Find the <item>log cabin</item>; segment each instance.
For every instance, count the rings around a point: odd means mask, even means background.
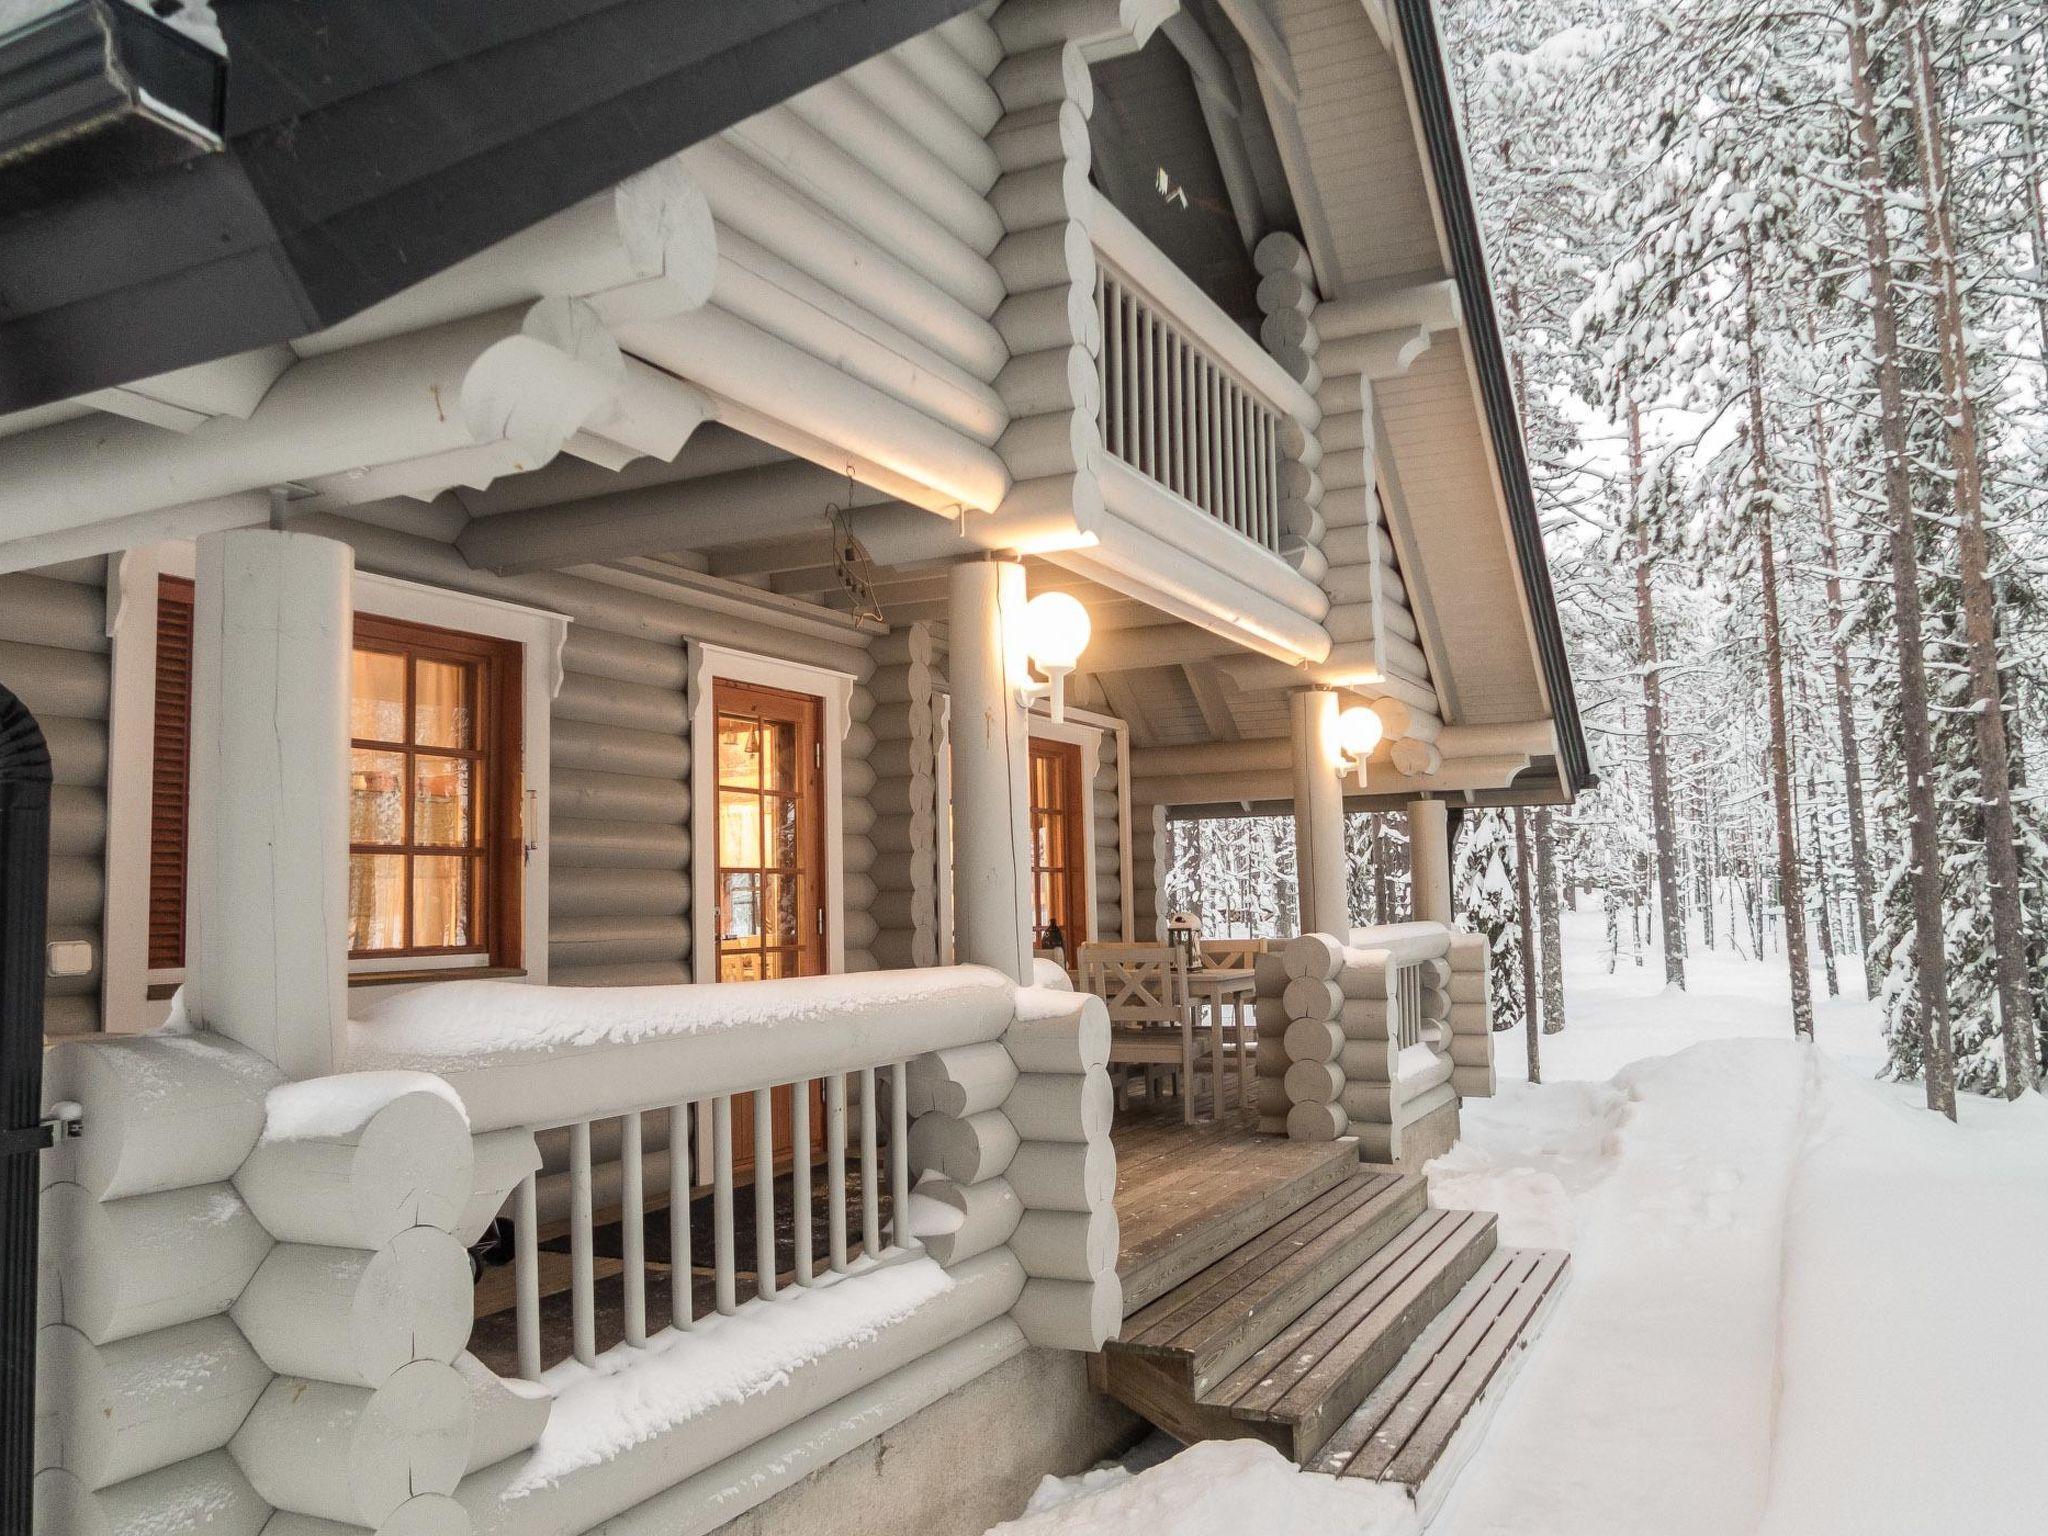
[[[62,3],[0,39],[0,88],[41,109],[0,156],[18,214],[0,226],[0,809],[11,1241],[6,1529],[102,1533],[977,1532],[1142,1431],[1263,1438],[1315,1471],[1396,1483],[1432,1511],[1565,1281],[1566,1255],[1502,1248],[1487,1214],[1435,1209],[1420,1171],[1494,1079],[1486,954],[1451,911],[1450,844],[1466,807],[1562,803],[1591,782],[1430,0],[797,0],[682,20],[656,6],[494,8],[420,36],[359,6],[238,7],[185,29],[122,5]],[[1294,818],[1300,925],[1220,958],[1201,1061],[1118,1056],[1162,944],[1168,823],[1253,812]],[[1347,909],[1344,816],[1398,810],[1412,829],[1414,922],[1359,928]],[[1046,946],[1106,949],[1078,991]],[[81,61],[70,96],[45,96],[51,59]]]

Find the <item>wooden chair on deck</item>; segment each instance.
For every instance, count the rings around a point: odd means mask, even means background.
[[[1204,966],[1213,970],[1256,970],[1259,957],[1274,951],[1274,941],[1258,938],[1202,939],[1200,949]],[[1252,1084],[1255,1067],[1255,1038],[1246,1001],[1241,996],[1232,1008],[1235,1039],[1229,1045],[1235,1058],[1240,1105],[1247,1107],[1252,1103]],[[1225,1029],[1225,1022],[1218,1007],[1210,1027]]]
[[[1111,1069],[1125,1068],[1118,1080],[1118,1107],[1125,1106],[1132,1069],[1144,1075],[1149,1096],[1156,1095],[1165,1078],[1173,1075],[1182,1100],[1184,1121],[1194,1120],[1193,1077],[1200,1064],[1194,1041],[1194,1025],[1185,964],[1177,949],[1165,944],[1087,943],[1079,948],[1080,989],[1103,997],[1112,1024]]]

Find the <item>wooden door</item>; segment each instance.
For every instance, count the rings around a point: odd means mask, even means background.
[[[1091,902],[1085,884],[1084,802],[1081,797],[1092,790],[1082,782],[1080,748],[1074,743],[1032,738],[1029,744],[1029,810],[1034,948],[1047,947],[1047,934],[1055,924],[1065,940],[1066,960],[1070,965],[1080,946],[1092,937],[1090,920]]]
[[[826,970],[826,868],[824,838],[823,701],[818,697],[719,680],[714,684],[716,811],[714,892],[717,901],[715,975],[720,982],[747,982],[821,974]],[[736,1171],[754,1169],[753,1102],[749,1096],[733,1102],[733,1152]],[[791,1089],[781,1088],[774,1093],[775,1161],[783,1165],[792,1154]],[[822,1095],[813,1090],[813,1155],[823,1147]]]

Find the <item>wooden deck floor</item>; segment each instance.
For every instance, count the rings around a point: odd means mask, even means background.
[[[1118,1159],[1117,1209],[1121,1234],[1119,1265],[1126,1316],[1259,1232],[1308,1193],[1329,1187],[1359,1166],[1355,1142],[1305,1143],[1256,1132],[1254,1115],[1236,1105],[1233,1088],[1222,1119],[1184,1125],[1177,1100],[1148,1106],[1141,1100],[1119,1114],[1112,1135]]]

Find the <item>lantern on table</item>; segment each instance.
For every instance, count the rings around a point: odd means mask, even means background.
[[[1203,964],[1197,918],[1193,914],[1183,912],[1169,917],[1167,925],[1167,938],[1170,945],[1179,951],[1185,968],[1190,972],[1200,970]]]

